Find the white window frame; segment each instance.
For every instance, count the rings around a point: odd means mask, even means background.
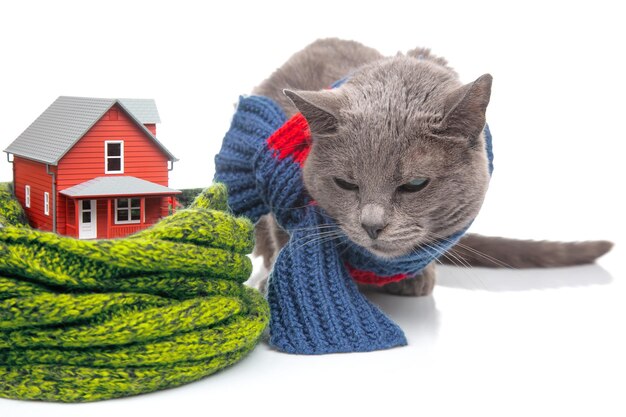
[[[31,206],[31,192],[30,185],[25,185],[25,206],[26,208],[30,208]]]
[[[49,215],[50,209],[50,197],[48,192],[44,192],[44,213],[47,217]]]
[[[136,197],[132,198],[115,198],[115,214],[114,218],[115,220],[115,224],[139,224],[143,218],[143,214],[141,208],[141,198]],[[128,200],[128,207],[123,207],[119,209],[128,211],[128,220],[124,221],[118,221],[118,200]],[[131,220],[131,209],[138,208],[140,211],[140,218],[137,220]],[[134,199],[139,199],[139,207],[132,207],[130,202]]]
[[[124,140],[109,140],[105,141],[104,158],[105,170],[105,174],[117,174],[124,173]],[[108,170],[108,158],[118,158],[118,156],[108,156],[108,144],[120,144],[120,154],[119,158],[121,158],[120,165],[120,170],[112,171]]]

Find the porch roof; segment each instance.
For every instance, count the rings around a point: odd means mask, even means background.
[[[92,179],[60,191],[60,194],[73,198],[99,197],[116,196],[121,197],[156,195],[167,195],[180,194],[181,191],[173,189],[145,180],[130,176],[105,176]]]

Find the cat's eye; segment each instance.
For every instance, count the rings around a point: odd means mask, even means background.
[[[415,178],[408,182],[398,187],[398,191],[405,192],[416,192],[422,190],[429,182],[428,178],[418,177],[420,178]]]
[[[351,183],[340,178],[336,177],[333,178],[333,179],[336,185],[343,189],[353,191],[358,190],[359,188],[357,184]]]

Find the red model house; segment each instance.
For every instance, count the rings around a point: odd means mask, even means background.
[[[145,228],[168,214],[169,205],[180,191],[168,188],[168,172],[177,159],[156,139],[156,125],[160,120],[154,101],[149,99],[107,99],[72,97],[60,97],[46,110],[6,149],[7,157],[13,155],[13,175],[15,195],[24,208],[31,225],[37,228],[83,239],[122,237]]]

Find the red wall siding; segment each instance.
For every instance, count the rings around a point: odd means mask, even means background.
[[[96,200],[97,224],[97,238],[106,238],[107,234],[107,200]],[[114,217],[111,218],[111,224],[115,223],[114,222]],[[114,207],[114,203],[112,202],[112,212]]]
[[[145,203],[145,225],[146,227],[157,222],[161,218],[160,205],[162,198],[153,197],[155,198],[146,198]],[[97,236],[99,239],[106,238],[107,212],[107,199],[97,201]],[[115,226],[115,203],[113,198],[111,202],[110,222],[111,226]]]
[[[62,190],[96,177],[110,175],[125,175],[132,176],[163,185],[168,187],[168,159],[159,148],[145,133],[117,104],[105,114],[76,144],[59,162],[58,167],[51,166],[50,170],[57,173],[57,232],[66,235],[66,198],[58,192]],[[25,185],[31,185],[31,207],[25,210],[32,226],[42,230],[52,230],[53,199],[52,192],[52,176],[47,174],[45,164],[14,156],[14,172],[15,194],[21,204],[25,208]],[[106,140],[124,140],[124,174],[105,174],[105,144]],[[168,214],[167,198],[146,198],[146,223],[151,224]],[[106,199],[97,202],[98,230],[98,237],[106,237]],[[44,215],[44,192],[50,192],[50,216]],[[156,124],[145,124],[146,128],[156,135]],[[73,207],[69,209],[72,215],[71,222],[74,222]],[[73,201],[68,201],[73,206]]]
[[[117,105],[110,109],[61,160],[58,166],[58,189],[62,190],[82,182],[96,177],[110,175],[125,175],[132,176],[163,185],[168,187],[168,160],[166,156],[160,149]],[[106,140],[124,140],[124,174],[105,174],[105,144]],[[117,120],[110,120],[115,118],[117,112]]]
[[[75,204],[74,200],[70,199],[65,199],[67,198],[59,194],[60,199],[59,202],[59,209],[62,209],[63,216],[59,216],[57,227],[58,232],[62,234],[78,238],[78,228],[75,222]],[[66,214],[65,210],[66,208],[66,200],[67,200],[67,210],[68,208],[67,216],[70,225],[75,226],[75,230],[67,230],[67,223],[65,222]]]
[[[47,165],[16,156],[14,158],[14,173],[15,195],[27,214],[30,225],[41,230],[52,231],[53,199],[52,192],[52,176],[46,173],[46,166]],[[25,208],[25,185],[29,185],[31,190],[31,208]],[[44,213],[44,192],[50,193],[50,211],[47,217]],[[56,167],[52,166],[50,168],[51,172],[56,172]]]
[[[168,197],[146,197],[145,206],[145,222],[147,226],[158,222],[161,218],[165,217],[169,214]],[[102,199],[96,201],[97,207],[97,238],[106,238],[107,212],[107,199]],[[57,228],[58,232],[62,234],[68,234],[65,221],[65,197],[60,195],[63,214],[62,223],[59,221]],[[70,224],[74,224],[75,215],[74,206],[74,201],[69,198],[69,212]],[[113,198],[111,201],[111,226],[115,226],[115,215],[114,211],[115,205]],[[32,196],[32,187],[31,194]]]
[[[167,198],[146,198],[146,209],[145,213],[146,223],[156,223],[161,217],[166,217],[168,213],[163,214],[162,206],[165,204],[167,205]]]
[[[57,232],[65,235],[67,234],[66,225],[66,199],[68,204],[72,206],[75,205],[73,201],[58,193],[57,194]],[[69,208],[71,214],[73,212],[73,208]],[[70,224],[74,224],[72,220],[70,220]]]
[[[59,191],[100,176],[114,175],[127,175],[168,186],[168,160],[157,145],[136,125],[120,107],[116,105],[107,112],[76,144],[59,162],[57,185]],[[124,174],[105,174],[105,143],[109,140],[124,140]],[[65,222],[65,198],[60,195],[57,217],[57,230],[61,233],[66,233]],[[105,208],[98,203],[98,218],[105,214]],[[98,235],[100,236],[104,226],[98,222]],[[153,124],[154,133],[157,127]]]
[[[160,205],[161,211],[161,217],[167,217],[169,214],[169,209],[168,198],[165,198],[161,199],[161,207]]]
[[[145,127],[155,136],[156,136],[156,124],[144,124]]]
[[[159,221],[163,217],[162,212],[162,204],[163,202],[167,203],[167,198],[154,197],[150,198],[146,198],[145,207],[145,226],[147,227]],[[97,239],[103,239],[107,237],[107,199],[96,200],[97,220]],[[115,212],[114,214],[115,204],[112,198],[111,203],[110,222],[111,226],[115,226]],[[69,209],[71,217],[71,221],[73,224],[74,208],[73,203],[70,199],[71,203]]]

